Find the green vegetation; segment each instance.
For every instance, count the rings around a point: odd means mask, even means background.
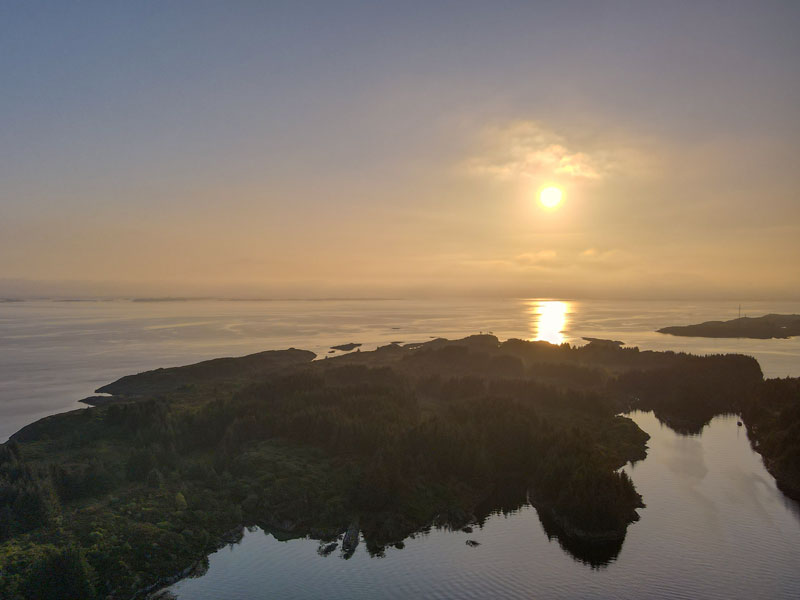
[[[742,407],[742,417],[748,425],[748,434],[756,450],[763,456],[766,467],[776,479],[779,487],[783,492],[800,501],[800,378],[768,379],[755,395]]]
[[[510,340],[502,344],[492,336],[475,336],[458,341],[436,340],[423,344],[387,347],[311,363],[311,353],[294,350],[226,359],[127,377],[101,389],[117,396],[100,406],[46,418],[19,431],[0,451],[0,598],[132,598],[189,569],[245,525],[258,525],[281,536],[308,536],[333,541],[347,531],[350,542],[360,530],[373,554],[431,524],[453,528],[481,522],[487,513],[532,501],[547,531],[578,559],[601,565],[619,552],[628,524],[636,520],[641,498],[619,466],[644,457],[647,435],[618,412],[632,407],[653,408],[661,418],[696,423],[715,411],[728,411],[761,385],[761,373],[755,360],[738,356],[704,358],[672,353],[641,352],[598,341],[579,348]],[[54,581],[68,581],[58,593],[47,587]],[[343,544],[344,558],[352,552],[351,544]]]
[[[653,410],[657,417],[676,431],[686,434],[698,434],[709,421],[718,414],[737,413],[756,396],[763,384],[762,373],[759,364],[752,358],[738,355],[714,355],[703,357],[681,354],[676,354],[670,364],[645,370],[633,369],[619,375],[611,387],[618,393],[628,397],[632,407],[647,410]]]

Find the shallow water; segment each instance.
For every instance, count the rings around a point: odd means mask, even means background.
[[[26,424],[44,416],[84,406],[76,401],[91,394],[98,387],[124,375],[158,367],[173,366],[221,356],[236,356],[268,349],[305,348],[326,356],[331,345],[358,341],[365,350],[394,341],[417,342],[438,336],[454,338],[489,330],[501,338],[543,339],[555,343],[583,343],[583,336],[617,339],[644,349],[673,349],[697,353],[740,352],[756,356],[767,376],[800,375],[800,338],[768,340],[681,338],[654,333],[658,327],[737,317],[737,305],[717,302],[644,302],[501,299],[483,300],[439,299],[425,300],[222,301],[208,300],[157,302],[108,301],[66,302],[43,300],[0,303],[0,442]],[[771,312],[800,313],[800,303],[755,302],[744,305],[750,316]]]
[[[717,416],[699,436],[684,437],[659,424],[651,413],[634,412],[629,415],[651,436],[647,459],[626,468],[648,507],[640,510],[641,520],[631,525],[619,556],[605,567],[595,568],[573,558],[545,534],[535,509],[527,505],[509,515],[495,514],[471,534],[438,530],[407,540],[404,550],[388,549],[384,558],[370,558],[362,542],[352,557],[345,561],[338,552],[324,558],[317,553],[318,542],[306,539],[279,541],[258,528],[246,533],[240,544],[227,547],[209,556],[209,571],[200,578],[183,580],[170,588],[182,600],[251,600],[271,598],[337,599],[384,598],[621,598],[796,599],[800,594],[800,509],[780,492],[757,454],[751,450],[744,428],[736,426],[736,417]],[[476,548],[466,545],[467,539],[481,542]]]

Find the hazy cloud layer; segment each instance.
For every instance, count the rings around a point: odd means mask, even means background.
[[[0,9],[0,115],[0,296],[35,294],[291,296],[450,294],[694,297],[800,297],[800,121],[796,102],[800,94],[800,3],[769,1],[721,11],[718,3],[553,3],[510,3],[500,11],[490,3],[331,3],[204,3],[188,11],[183,3],[132,4],[122,11],[117,4],[18,3]],[[564,189],[558,210],[541,210],[536,195],[544,184]]]
[[[467,170],[477,175],[486,175],[502,179],[529,178],[541,181],[562,177],[581,179],[601,179],[613,171],[614,163],[609,151],[594,150],[590,151],[579,148],[537,121],[516,121],[505,125],[488,129],[483,132],[480,141],[483,147],[480,154],[470,159],[465,166]]]

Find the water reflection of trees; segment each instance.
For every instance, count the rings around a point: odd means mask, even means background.
[[[577,561],[597,569],[605,567],[615,560],[621,551],[625,538],[619,539],[586,541],[569,535],[552,517],[548,516],[547,511],[537,510],[538,517],[545,533],[551,542],[555,539],[563,550]]]
[[[110,389],[128,400],[47,419],[22,430],[0,455],[0,541],[37,531],[42,544],[62,545],[64,539],[88,539],[73,521],[52,519],[111,494],[124,500],[97,504],[91,527],[108,532],[102,555],[87,554],[109,589],[182,570],[237,523],[256,523],[287,537],[306,537],[364,543],[375,556],[427,524],[455,529],[485,522],[490,514],[519,511],[529,500],[521,481],[527,483],[546,534],[578,560],[598,568],[615,559],[642,500],[621,465],[643,456],[647,436],[632,421],[615,415],[626,408],[649,408],[674,426],[699,427],[712,415],[742,404],[741,398],[763,384],[757,362],[745,356],[703,357],[621,348],[619,343],[595,340],[582,347],[476,336],[455,342],[439,340],[404,348],[396,345],[316,363],[299,351],[220,360],[123,378]],[[745,416],[760,421],[764,449],[773,449],[790,476],[798,454],[794,389],[780,390],[764,412]],[[23,569],[10,580],[5,569],[0,588],[23,585],[37,574]],[[39,550],[17,547],[13,564],[28,564]],[[145,514],[150,526],[140,526]]]
[[[545,508],[536,508],[531,504],[527,486],[521,482],[507,482],[503,485],[495,488],[491,494],[475,510],[476,523],[482,527],[491,516],[500,514],[507,516],[520,512],[526,508],[535,508],[544,532],[551,542],[556,541],[563,550],[575,560],[595,568],[603,568],[615,560],[619,554],[624,543],[624,539],[586,541],[570,535]]]

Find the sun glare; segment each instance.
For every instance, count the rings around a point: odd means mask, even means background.
[[[555,208],[562,202],[562,190],[557,187],[547,187],[542,189],[539,195],[539,200],[542,205],[547,208]]]
[[[569,303],[561,301],[535,301],[531,307],[531,313],[533,317],[533,324],[535,332],[534,341],[545,341],[557,345],[563,343],[565,340],[564,330],[566,329],[570,307]]]

